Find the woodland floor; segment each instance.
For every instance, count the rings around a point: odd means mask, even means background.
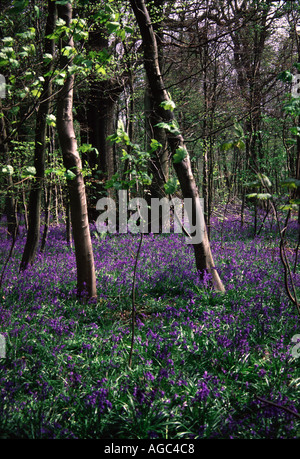
[[[25,241],[25,230],[21,227],[12,258],[8,262],[0,294],[0,332],[6,339],[6,357],[0,360],[0,438],[129,438],[133,439],[264,438],[300,438],[300,359],[290,353],[298,347],[292,337],[300,333],[299,315],[286,294],[276,223],[269,220],[258,236],[253,237],[253,220],[250,214],[242,228],[238,214],[232,214],[223,220],[213,219],[211,233],[212,249],[216,264],[226,289],[225,295],[211,291],[208,277],[201,283],[195,272],[193,253],[181,234],[145,235],[137,267],[136,300],[137,317],[132,367],[127,368],[131,338],[131,293],[134,265],[139,239],[139,235],[99,235],[93,226],[92,232],[99,299],[94,303],[81,303],[76,297],[76,270],[74,250],[65,243],[65,225],[51,226],[44,255],[39,254],[34,265],[20,275],[19,266]],[[293,220],[286,235],[290,245],[288,252],[293,270],[294,247],[297,241],[297,223]],[[9,252],[9,245],[2,220],[0,244],[0,271]],[[295,285],[300,288],[299,269],[294,276]]]

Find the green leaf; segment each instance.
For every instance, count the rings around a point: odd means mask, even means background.
[[[297,144],[297,140],[295,139],[287,138],[286,140],[286,144],[292,146],[290,145],[295,145]],[[299,113],[300,115],[300,112]]]
[[[133,27],[128,26],[124,26],[125,31],[130,34],[132,34],[134,31]]]
[[[35,28],[31,27],[29,27],[28,30],[22,33],[17,33],[16,35],[17,37],[25,40],[27,39],[31,39],[35,38],[35,34],[36,32]]]
[[[297,206],[293,204],[288,204],[284,205],[280,205],[279,208],[281,210],[285,210],[283,211],[288,210],[297,210]]]
[[[126,38],[126,33],[124,29],[119,29],[116,31],[116,35],[121,38],[121,39],[123,42]]]
[[[5,55],[5,57],[10,58],[14,58],[15,56],[15,52],[13,48],[8,46],[4,47],[3,47],[1,51],[1,54]]]
[[[95,148],[91,145],[93,144],[83,144],[79,147],[79,151],[82,153],[84,153],[92,151]]]
[[[38,98],[40,97],[42,92],[41,89],[35,89],[31,90],[31,94],[35,97]]]
[[[162,144],[155,139],[151,139],[151,143],[150,144],[151,150],[150,152],[152,153],[162,147]]]
[[[285,82],[291,82],[293,77],[292,73],[290,71],[286,70],[278,74],[277,78],[282,81]]]
[[[55,127],[56,125],[56,116],[52,114],[50,114],[46,116],[46,121],[48,125],[48,126]]]
[[[116,133],[108,136],[107,135],[107,139],[106,140],[111,142],[114,143],[112,142],[117,142],[119,138],[117,134]]]
[[[257,195],[257,199],[262,200],[267,200],[271,198],[272,196],[271,194],[267,193],[260,193],[258,194]]]
[[[164,188],[167,195],[168,194],[173,195],[176,191],[177,187],[179,183],[179,182],[176,177],[172,177],[172,178],[168,180],[168,182],[164,184]]]
[[[224,142],[220,145],[220,149],[223,151],[227,151],[233,148],[234,144],[234,142],[232,141],[226,141],[228,142]]]
[[[141,180],[142,184],[147,185],[151,185],[152,181],[152,177],[145,172],[141,174]]]
[[[8,46],[12,46],[14,42],[14,38],[10,37],[5,37],[1,40],[4,44],[4,45]]]
[[[26,177],[35,176],[36,174],[36,168],[32,166],[29,166],[25,168],[22,172],[22,177]]]
[[[74,179],[76,177],[76,173],[75,175],[71,170],[67,170],[65,173],[65,176],[66,180],[70,181]]]
[[[54,81],[57,85],[62,86],[63,86],[65,82],[65,77],[67,76],[63,74],[59,74],[59,75],[56,76],[58,77],[55,77]]]
[[[97,74],[99,74],[106,75],[106,71],[105,68],[98,63],[95,66],[95,70]]]
[[[293,135],[300,136],[300,127],[296,126],[297,127],[292,127],[289,129],[290,131]]]
[[[181,162],[187,155],[187,150],[183,147],[178,147],[180,148],[176,149],[176,152],[173,157],[173,161],[175,164]]]
[[[58,19],[57,19],[56,23],[56,27],[61,28],[59,27],[64,27],[66,25],[66,21],[64,19],[60,18]]]
[[[170,124],[169,124],[165,122],[161,122],[157,124],[156,123],[156,127],[159,127],[160,128],[169,130],[170,128]]]
[[[287,102],[283,107],[284,111],[294,116],[298,116],[300,113],[300,98],[293,98]]]
[[[120,24],[117,22],[110,22],[110,21],[106,23],[106,27],[109,33],[113,33],[114,32],[120,28]]]
[[[235,141],[234,147],[235,146],[240,150],[245,150],[245,144],[243,140],[239,139],[236,143]]]
[[[13,2],[13,6],[12,8],[8,10],[8,14],[13,15],[22,13],[24,9],[28,6],[29,0],[24,0],[26,1],[15,1]]]
[[[170,110],[172,113],[176,107],[175,103],[171,100],[166,100],[168,101],[163,101],[160,105],[163,109],[167,111]]]
[[[244,131],[240,123],[236,122],[234,122],[234,127],[235,135],[240,138],[243,137],[244,137]]]
[[[0,53],[0,63],[0,67],[4,67],[8,65],[7,64],[9,63],[9,60],[5,58],[4,59],[1,55],[2,54],[4,53]]]
[[[280,182],[280,184],[283,188],[284,187],[291,189],[295,189],[299,187],[300,185],[300,180],[299,180],[292,178],[287,178]]]
[[[245,196],[249,199],[256,198],[257,197],[257,193],[250,193],[252,194],[248,194]]]
[[[7,165],[1,168],[3,169],[1,171],[3,175],[11,175],[9,176],[13,175],[14,170],[12,166],[11,165]]]
[[[50,168],[45,170],[45,174],[48,175],[52,173],[59,177],[63,177],[65,174],[65,170],[63,168],[59,169],[54,168]]]
[[[76,52],[74,48],[70,46],[65,46],[65,47],[61,49],[61,52],[62,56],[68,57],[73,54],[77,53]]]
[[[155,125],[157,127],[168,130],[171,133],[176,136],[179,135],[180,135],[180,131],[175,121],[173,121],[169,123],[163,122],[161,122]]]

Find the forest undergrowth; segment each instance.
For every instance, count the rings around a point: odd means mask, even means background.
[[[22,273],[18,272],[25,240],[25,229],[21,227],[12,257],[7,266],[0,294],[0,334],[5,337],[6,356],[0,360],[0,438],[155,439],[223,439],[300,438],[300,359],[290,351],[298,346],[291,339],[300,332],[299,317],[285,290],[276,224],[267,222],[259,236],[253,237],[253,225],[251,219],[242,228],[238,216],[232,215],[222,221],[213,220],[211,242],[214,259],[226,289],[225,295],[212,291],[208,277],[200,282],[195,271],[192,247],[186,244],[182,234],[145,234],[138,261],[136,280],[136,325],[131,369],[128,365],[131,339],[131,294],[134,264],[139,240],[139,235],[126,234],[100,236],[92,226],[92,233],[99,299],[93,303],[79,301],[76,297],[76,267],[74,250],[66,244],[65,225],[51,226],[45,253],[39,254],[34,265]],[[0,243],[0,270],[3,265],[10,248],[2,223]],[[298,236],[297,223],[292,221],[286,238],[294,243]],[[296,287],[300,286],[299,271],[293,276]]]

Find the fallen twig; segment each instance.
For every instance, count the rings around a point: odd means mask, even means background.
[[[278,403],[263,399],[263,398],[257,395],[255,397],[260,401],[267,404],[283,410],[293,415],[299,419],[300,419],[300,414],[287,407],[283,406],[279,404]]]

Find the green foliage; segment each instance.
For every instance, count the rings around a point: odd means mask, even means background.
[[[282,81],[284,82],[288,82],[290,83],[292,81],[293,75],[289,70],[284,70],[286,71],[283,71],[279,74],[277,78]]]
[[[155,139],[151,139],[150,145],[151,151],[150,149],[150,154],[155,152],[156,151],[163,146],[162,145],[162,144]]]
[[[52,127],[56,127],[56,116],[53,114],[48,114],[46,117],[46,121],[48,125],[48,126]]]
[[[264,201],[269,199],[273,196],[269,193],[251,193],[245,196],[250,199],[253,198],[255,198],[259,200]]]
[[[9,15],[14,16],[19,14],[23,12],[26,7],[28,6],[29,0],[19,0],[21,1],[15,0],[13,3],[12,8],[9,9],[8,12]]]
[[[67,181],[71,181],[75,179],[76,178],[76,174],[72,171],[70,170],[66,170],[65,175],[65,177]]]
[[[286,178],[280,182],[280,185],[285,188],[287,188],[291,190],[296,189],[300,186],[300,180],[299,180],[292,178]]]
[[[141,185],[143,187],[151,184],[152,180],[152,176],[148,174],[148,166],[151,155],[159,148],[162,147],[160,143],[154,139],[151,139],[150,150],[145,152],[140,149],[140,146],[132,142],[125,130],[123,122],[119,119],[116,133],[107,137],[108,140],[117,144],[125,144],[128,149],[122,149],[121,161],[125,165],[127,165],[127,169],[122,172],[124,173],[117,172],[105,185],[106,189],[113,188],[117,190],[122,189],[130,189],[137,185]]]
[[[291,97],[283,106],[283,108],[285,112],[293,117],[298,116],[300,115],[300,98],[293,98]]]
[[[173,195],[177,190],[177,188],[179,184],[179,182],[176,177],[171,177],[164,185],[164,187],[166,194]]]
[[[180,147],[176,149],[176,153],[173,156],[173,161],[176,165],[176,163],[180,163],[185,157],[186,159],[187,154],[187,150],[183,147],[180,146]]]
[[[4,175],[13,175],[14,171],[13,167],[9,165],[7,165],[3,167],[2,166],[1,173]]]
[[[78,149],[80,153],[87,153],[93,151],[95,152],[98,157],[99,153],[97,149],[95,148],[90,144],[82,144]]]
[[[268,187],[268,188],[272,186],[271,179],[270,181],[269,177],[262,173],[257,173],[258,174],[255,174],[256,178],[255,180],[248,182],[244,182],[244,186],[250,188]]]
[[[171,100],[170,99],[166,101],[163,101],[160,105],[164,110],[173,112],[176,107],[175,103]]]
[[[298,126],[294,126],[290,128],[289,129],[291,133],[292,134],[298,136],[300,136],[300,127]]]
[[[23,169],[21,177],[24,178],[32,178],[36,175],[36,171],[35,167],[31,166],[28,166]]]
[[[178,124],[176,121],[177,120],[172,120],[172,121],[168,123],[166,122],[161,122],[156,124],[157,127],[161,128],[166,130],[175,136],[180,135],[180,132]]]
[[[244,131],[240,123],[239,123],[235,121],[234,123],[234,127],[233,132],[234,138],[221,143],[220,148],[223,151],[227,151],[236,148],[240,150],[244,150],[245,149],[245,145],[244,140],[245,136]]]
[[[220,149],[223,151],[227,151],[232,149],[234,146],[234,142],[232,141],[225,141],[227,142],[223,142],[220,146]]]

